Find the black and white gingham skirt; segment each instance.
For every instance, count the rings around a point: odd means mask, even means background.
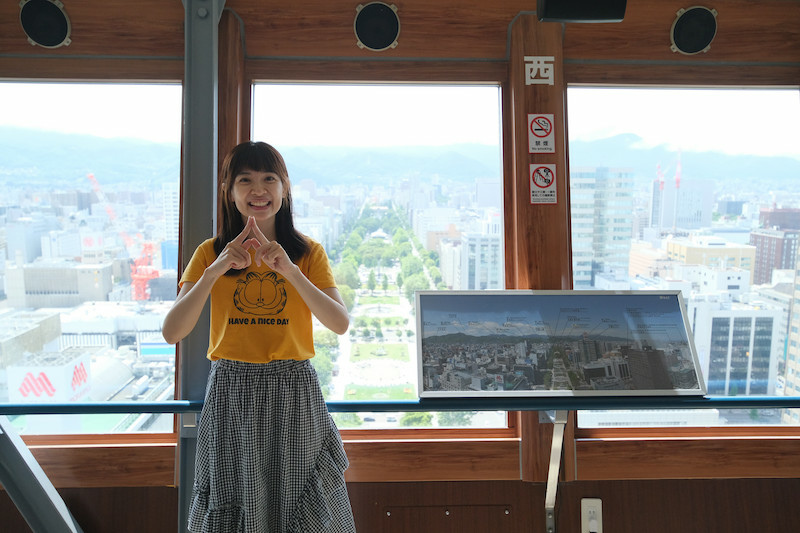
[[[248,363],[221,359],[212,363],[198,430],[195,480],[189,518],[189,531],[205,533],[355,533],[355,528],[343,473],[348,465],[339,433],[327,410],[315,371],[309,361],[279,360],[264,364]]]

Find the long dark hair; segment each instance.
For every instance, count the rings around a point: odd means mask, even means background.
[[[236,176],[245,169],[262,172],[273,172],[279,176],[283,185],[285,196],[275,218],[276,241],[285,249],[289,258],[295,262],[308,252],[310,245],[304,236],[294,228],[290,183],[287,168],[283,158],[275,148],[264,142],[247,141],[238,145],[225,157],[219,177],[218,195],[221,208],[221,224],[214,243],[214,251],[218,256],[227,244],[243,231],[245,223],[243,216],[235,206],[232,196],[232,189]],[[225,274],[234,275],[242,271],[231,269]]]

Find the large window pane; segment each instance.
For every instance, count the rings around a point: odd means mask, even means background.
[[[315,333],[318,355],[313,359],[328,399],[372,401],[417,399],[417,365],[414,298],[416,289],[502,289],[504,284],[502,220],[502,192],[500,138],[500,94],[498,86],[324,85],[256,84],[254,91],[254,139],[271,143],[283,153],[290,171],[298,228],[324,245],[331,259],[338,284],[352,315],[349,333],[340,337],[318,329]],[[341,428],[430,427],[505,427],[506,413],[368,413],[335,415]]]
[[[175,296],[178,241],[181,105],[181,86],[172,84],[28,83],[0,82],[0,337],[0,403],[164,400],[174,398],[174,348],[166,344],[160,334],[162,319]],[[124,415],[20,416],[12,421],[22,433],[105,433],[173,430],[172,415]]]
[[[568,90],[573,261],[575,287],[617,290],[680,289],[684,296],[702,370],[710,395],[730,396],[800,394],[798,331],[800,324],[797,244],[800,233],[800,142],[800,98],[797,90],[595,88],[575,87]],[[581,412],[579,422],[582,426],[798,424],[796,411],[775,409],[765,410],[724,410],[632,412]]]

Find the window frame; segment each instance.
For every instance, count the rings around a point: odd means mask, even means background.
[[[800,475],[800,462],[791,457],[790,450],[800,444],[800,426],[736,426],[704,428],[698,427],[580,428],[576,416],[573,421],[571,460],[574,470],[567,466],[572,480],[700,478],[740,478],[744,477],[793,478]],[[800,89],[797,84],[787,84],[780,69],[772,66],[759,70],[748,84],[725,84],[723,80],[711,84],[712,74],[703,75],[689,69],[676,76],[662,66],[650,66],[647,71],[653,77],[643,84],[639,75],[622,65],[610,66],[611,73],[601,77],[590,69],[582,70],[573,65],[565,64],[567,82],[564,91],[570,86],[597,87],[673,88],[708,88],[719,87]],[[722,473],[716,465],[725,465]],[[607,79],[617,79],[613,84]]]
[[[564,480],[756,477],[800,477],[800,456],[794,453],[800,440],[800,429],[778,431],[773,427],[696,429],[672,428],[667,431],[624,429],[577,429],[572,415],[567,426],[564,450]],[[399,481],[418,470],[425,479],[500,479],[514,471],[525,481],[544,481],[546,475],[552,425],[539,422],[536,412],[510,412],[518,436],[510,439],[491,437],[459,438],[454,434],[442,433],[443,439],[409,439],[421,433],[386,435],[386,439],[366,439],[367,435],[354,434],[345,441],[352,465],[347,477],[351,481]],[[177,432],[157,435],[31,436],[24,438],[57,487],[173,485]],[[241,96],[234,110],[244,113],[232,126],[221,116],[221,145],[249,132],[249,84],[253,79],[367,82],[376,80],[402,82],[423,79],[427,82],[475,82],[500,80],[503,94],[504,174],[511,175],[512,162],[508,143],[513,131],[506,112],[513,107],[508,94],[508,61],[328,61],[243,60],[246,83],[237,87]],[[112,59],[46,58],[0,58],[4,78],[19,80],[147,81],[182,82],[183,58],[116,61]],[[565,84],[641,84],[645,78],[649,84],[742,85],[741,67],[733,64],[718,66],[691,65],[679,68],[671,64],[649,65],[583,61],[564,61]],[[747,79],[752,85],[798,87],[792,66],[778,64],[748,68]],[[534,464],[533,474],[519,473],[519,462],[525,457]],[[447,464],[426,475],[425,468],[439,461]],[[388,474],[380,475],[386,465],[396,465]]]

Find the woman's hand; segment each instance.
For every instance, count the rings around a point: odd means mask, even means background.
[[[252,233],[252,227],[258,229],[252,216],[240,234],[228,243],[216,259],[208,268],[218,277],[225,274],[228,270],[233,269],[241,270],[249,267],[252,263],[252,258],[249,252],[249,248],[256,248],[259,242],[254,238],[247,239]]]
[[[271,241],[265,236],[256,223],[254,218],[250,217],[247,223],[244,231],[250,229],[250,233],[253,237],[243,242],[245,248],[255,248],[255,261],[258,266],[261,266],[262,262],[268,267],[273,270],[288,278],[292,274],[299,268],[291,261],[283,247],[276,241]]]

